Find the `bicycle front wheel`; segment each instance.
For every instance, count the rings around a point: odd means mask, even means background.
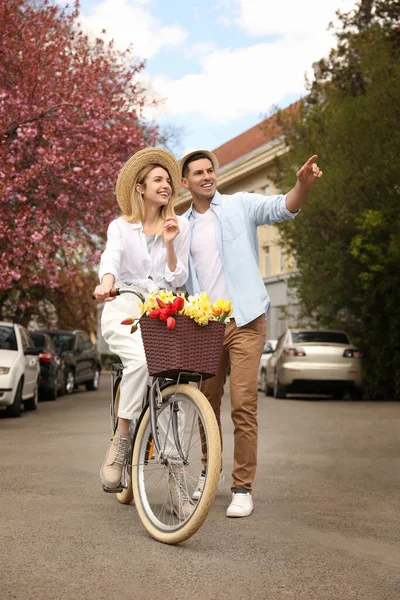
[[[140,519],[151,536],[163,543],[176,544],[184,541],[194,534],[205,521],[214,499],[218,484],[221,465],[221,444],[218,426],[213,410],[205,396],[196,387],[182,383],[178,388],[174,385],[162,390],[163,404],[157,411],[157,430],[161,448],[160,454],[155,450],[150,423],[150,408],[146,411],[140,423],[134,445],[132,461],[132,483],[135,502]],[[197,487],[199,476],[204,467],[202,460],[202,441],[207,447],[207,465],[205,483],[197,503],[191,499]]]

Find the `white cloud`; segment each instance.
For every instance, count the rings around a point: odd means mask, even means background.
[[[187,31],[176,25],[163,26],[159,19],[152,15],[150,11],[151,0],[106,0],[95,5],[92,13],[81,17],[82,25],[91,33],[98,37],[102,29],[106,30],[106,39],[114,39],[117,47],[124,50],[132,43],[135,55],[144,58],[150,58],[163,48],[181,45],[187,38]]]
[[[240,10],[240,15],[234,22],[251,35],[269,35],[292,34],[299,36],[306,34],[311,34],[321,29],[326,29],[330,21],[334,20],[336,10],[340,9],[342,12],[346,12],[354,7],[355,0],[280,0],[276,2],[265,0],[235,0]]]
[[[242,26],[259,33],[279,35],[277,40],[259,43],[238,49],[215,49],[207,55],[199,55],[203,71],[199,74],[189,74],[175,81],[162,76],[153,79],[153,89],[167,99],[160,114],[171,116],[198,114],[208,121],[223,124],[246,115],[265,113],[273,104],[278,104],[289,95],[301,96],[306,93],[304,76],[306,72],[312,77],[312,63],[327,55],[335,40],[331,32],[327,32],[327,25],[334,17],[337,6],[346,11],[354,6],[353,0],[305,0],[301,3],[287,0],[274,4],[265,0],[234,0],[241,5]]]
[[[192,59],[190,58],[201,59],[212,53],[217,50],[217,44],[211,40],[206,42],[201,42],[190,45],[185,51],[184,54],[185,58]]]
[[[203,59],[203,71],[199,74],[191,74],[175,81],[162,77],[153,78],[153,89],[168,99],[163,107],[164,113],[171,116],[192,113],[198,113],[208,120],[222,124],[245,115],[264,112],[273,104],[278,103],[288,94],[305,94],[304,74],[314,61],[321,58],[321,48],[326,51],[329,46],[326,40],[327,35],[323,31],[320,36],[300,41],[286,37],[275,43],[262,43],[253,45],[247,48],[233,50],[227,49],[215,51]]]
[[[174,81],[163,75],[151,78],[145,70],[140,76],[154,98],[166,99],[156,111],[147,106],[146,117],[168,116],[172,117],[192,115],[195,120],[197,114],[211,123],[224,124],[249,114],[260,115],[289,95],[300,96],[305,94],[304,79],[305,72],[311,73],[311,64],[326,55],[335,43],[332,33],[327,31],[328,23],[334,19],[336,10],[348,11],[354,6],[356,0],[280,0],[275,3],[270,0],[217,0],[210,10],[214,18],[239,27],[249,36],[273,36],[272,41],[264,41],[239,48],[217,48],[214,40],[207,39],[206,31],[202,42],[190,45],[187,31],[177,25],[164,26],[151,9],[152,0],[104,0],[95,6],[93,14],[82,19],[83,24],[97,34],[105,27],[109,38],[114,38],[119,48],[125,48],[134,41],[134,52],[143,57],[150,58],[165,47],[181,45],[182,57],[195,59],[202,67],[201,72],[188,74]]]

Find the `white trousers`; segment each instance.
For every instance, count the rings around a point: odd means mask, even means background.
[[[139,326],[135,333],[130,333],[131,325],[121,325],[121,321],[129,317],[140,317],[141,313],[138,307],[139,299],[133,294],[126,293],[116,297],[113,301],[105,303],[101,320],[102,333],[112,352],[119,356],[124,367],[120,388],[120,393],[118,417],[130,420],[138,418],[141,412],[143,400],[149,378],[143,343]],[[163,452],[171,455],[177,455],[176,445],[174,440],[171,419],[171,411],[168,409],[163,411],[158,420],[159,434],[159,439]],[[178,435],[183,445],[185,423],[185,412],[182,406],[178,413]]]
[[[120,396],[118,416],[125,419],[133,419],[139,417],[142,407],[143,398],[149,377],[140,328],[134,334],[130,333],[131,325],[121,325],[121,321],[129,317],[141,317],[138,305],[140,301],[134,294],[127,293],[116,297],[113,301],[105,303],[101,320],[102,333],[112,352],[119,356],[124,367],[120,389]]]

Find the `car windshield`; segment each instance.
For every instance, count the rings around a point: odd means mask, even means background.
[[[35,347],[40,348],[42,347],[43,349],[46,345],[45,338],[43,334],[33,333],[31,333],[31,337]]]
[[[17,342],[15,332],[13,326],[5,326],[1,325],[0,328],[0,349],[7,350],[17,351]]]
[[[61,354],[65,352],[72,352],[74,347],[74,337],[72,334],[54,333],[50,333],[58,354]]]
[[[340,344],[344,344],[349,345],[349,340],[347,336],[343,333],[339,332],[323,331],[302,331],[298,332],[292,332],[293,343],[323,343]]]

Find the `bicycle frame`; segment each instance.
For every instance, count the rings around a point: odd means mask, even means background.
[[[178,409],[175,404],[175,398],[181,381],[196,381],[199,387],[203,378],[200,374],[189,372],[180,372],[178,379],[170,379],[152,378],[147,388],[146,394],[143,401],[142,411],[139,418],[136,422],[132,434],[132,444],[134,445],[138,428],[148,407],[150,411],[150,424],[152,436],[155,447],[162,460],[162,451],[157,429],[157,409],[161,408],[164,402],[161,396],[163,389],[175,384],[175,392],[174,397],[171,403],[173,410],[171,422],[174,439],[179,456],[184,464],[187,464],[187,459],[184,455],[180,442],[178,432],[178,420],[177,415]],[[110,410],[111,422],[114,434],[116,430],[118,421],[115,414],[114,409],[115,397],[119,387],[122,378],[123,364],[114,364],[112,368],[112,400]]]
[[[163,405],[162,390],[175,384],[175,393],[171,405],[173,409],[171,422],[174,439],[179,456],[185,465],[188,463],[181,447],[178,431],[178,420],[177,413],[179,409],[175,403],[175,399],[178,389],[180,383],[191,381],[197,383],[199,388],[202,381],[202,375],[198,373],[186,372],[182,371],[176,379],[169,379],[152,377],[148,386],[146,394],[143,400],[142,411],[140,416],[136,423],[132,433],[132,444],[134,446],[139,425],[148,407],[150,411],[150,424],[151,432],[155,447],[162,461],[163,460],[162,451],[157,429],[157,410]],[[114,409],[115,396],[122,378],[123,364],[114,364],[112,368],[112,391],[111,414],[111,421],[114,434],[116,430],[118,421],[115,414]],[[145,301],[144,296],[131,288],[119,288],[111,295],[115,296],[126,293],[131,293],[135,295],[143,302]]]

